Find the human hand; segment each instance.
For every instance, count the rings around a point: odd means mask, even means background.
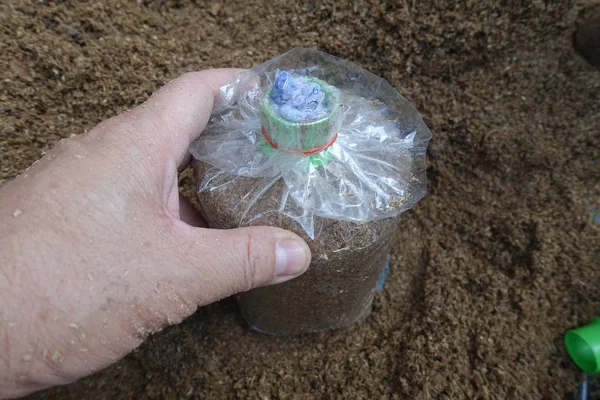
[[[179,197],[177,174],[189,161],[187,149],[191,141],[200,134],[210,115],[218,88],[238,71],[226,69],[189,73],[168,84],[137,108],[100,124],[88,133],[62,140],[50,153],[0,190],[0,398],[22,395],[54,385],[68,383],[111,364],[139,345],[147,335],[168,325],[178,323],[195,311],[197,307],[254,287],[282,282],[304,273],[310,261],[310,249],[298,236],[278,228],[258,227],[229,230],[204,229],[196,211]]]

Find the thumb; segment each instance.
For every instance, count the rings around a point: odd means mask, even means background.
[[[281,283],[296,277],[305,272],[310,264],[311,252],[307,244],[298,236],[288,231],[272,227],[251,227],[227,230],[194,228],[188,226],[191,231],[190,253],[186,254],[192,258],[188,263],[196,272],[199,282],[194,285],[194,290],[199,290],[199,305],[208,303],[261,286]]]

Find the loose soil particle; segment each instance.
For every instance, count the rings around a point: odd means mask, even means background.
[[[249,331],[231,299],[204,308],[181,325],[162,331],[118,364],[77,383],[29,397],[33,399],[146,399],[154,398],[347,399],[562,399],[576,388],[580,375],[566,355],[560,338],[566,329],[586,323],[600,311],[599,225],[600,195],[600,73],[573,50],[573,35],[578,24],[589,17],[597,0],[383,1],[277,1],[217,2],[211,1],[66,2],[10,1],[0,3],[0,184],[16,176],[60,138],[85,131],[104,119],[142,102],[157,86],[186,71],[223,66],[249,67],[302,44],[348,59],[386,79],[419,108],[435,137],[429,148],[429,196],[402,217],[385,291],[376,296],[372,315],[348,330],[289,338],[275,338]],[[182,176],[183,194],[195,196],[190,170]]]

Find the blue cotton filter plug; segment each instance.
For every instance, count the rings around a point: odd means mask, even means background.
[[[304,77],[295,76],[286,71],[279,71],[271,90],[270,97],[275,112],[280,116],[290,121],[295,122],[313,121],[323,118],[327,115],[328,111],[325,105],[325,94],[318,83],[312,82],[308,78]]]

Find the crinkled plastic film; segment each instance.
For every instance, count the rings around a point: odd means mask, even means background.
[[[277,212],[295,220],[313,240],[318,234],[314,225],[315,216],[341,221],[360,223],[395,217],[413,206],[426,192],[425,161],[426,147],[431,134],[416,109],[387,82],[351,63],[330,55],[309,49],[297,48],[236,76],[234,80],[221,88],[219,101],[204,132],[189,148],[194,158],[214,167],[205,172],[199,191],[209,191],[236,183],[236,177],[256,178],[256,183],[239,203],[240,226],[248,225],[266,212]],[[291,126],[279,129],[284,122],[269,117],[273,106],[264,102],[281,94],[272,93],[274,82],[288,74],[298,81],[303,97],[298,97],[299,115],[309,115],[313,107],[322,118],[321,100],[332,113],[327,121],[318,121],[308,130]],[[284,182],[280,200],[272,211],[256,206],[270,187],[280,180]],[[325,94],[314,88],[315,81]],[[312,140],[306,140],[308,131]]]

